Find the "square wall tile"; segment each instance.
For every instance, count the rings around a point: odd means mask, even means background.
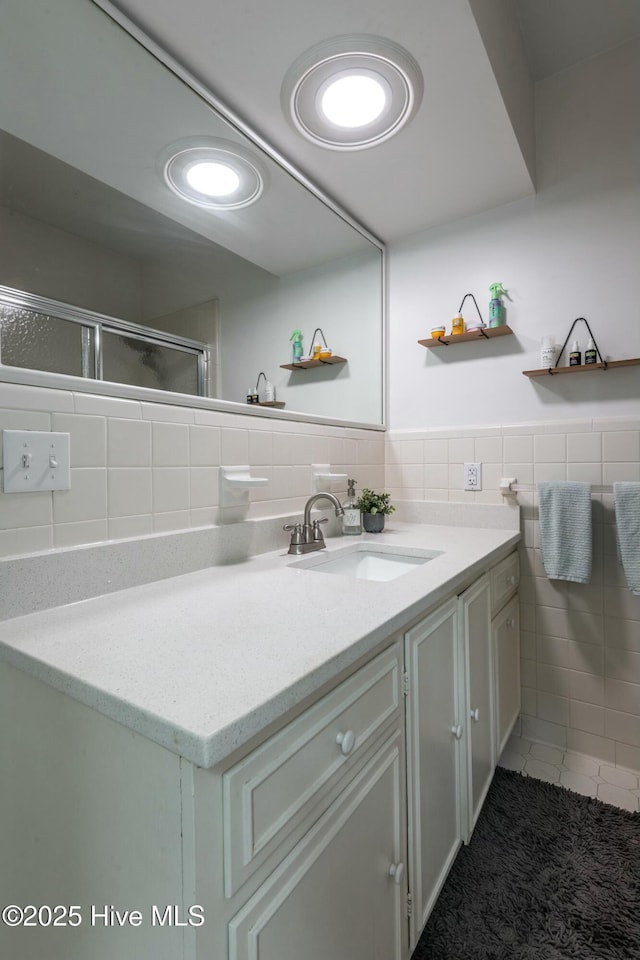
[[[570,701],[570,713],[569,726],[574,729],[579,730],[599,736],[604,736],[605,729],[604,720],[604,708],[600,706],[578,701]]]
[[[52,492],[42,492],[5,494],[0,491],[0,530],[8,530],[16,528],[47,525],[52,523]]]
[[[107,443],[108,463],[109,467],[126,467],[151,466],[151,424],[147,421],[110,418],[107,424]]]
[[[189,425],[178,423],[152,422],[152,462],[154,466],[179,467],[186,467],[189,463]]]
[[[534,461],[536,464],[549,463],[565,463],[567,456],[567,446],[566,435],[562,434],[545,434],[534,436]]]
[[[567,459],[570,463],[583,462],[596,462],[600,463],[602,459],[602,433],[569,433],[567,436]]]
[[[620,741],[636,747],[640,747],[640,717],[622,712],[605,709],[605,736],[615,741]]]
[[[106,435],[106,418],[95,416],[53,413],[52,418],[52,430],[58,432],[68,432],[70,436],[71,467],[105,467],[107,450]]]
[[[154,514],[163,512],[188,510],[190,506],[190,496],[189,469],[185,467],[158,467],[153,470],[152,479],[152,510]]]
[[[138,468],[110,468],[107,472],[108,518],[152,514],[152,469]]]
[[[190,501],[192,509],[205,508],[219,505],[219,471],[217,467],[192,467],[189,472],[190,478]]]
[[[475,458],[474,439],[471,437],[463,437],[465,438],[451,439],[448,442],[448,463],[456,465],[466,462],[473,462]]]
[[[189,429],[190,433],[190,463],[192,467],[209,466],[219,466],[221,462],[221,433],[219,427],[204,425],[191,425]],[[252,459],[250,453],[249,463],[257,462]],[[252,431],[251,435],[256,436],[256,431]]]
[[[631,461],[637,463],[640,461],[640,431],[634,430],[627,431],[616,431],[606,432],[603,434],[602,453],[603,460],[609,463]]]
[[[501,437],[484,437],[475,439],[474,444],[475,448],[474,453],[474,460],[486,464],[492,463],[497,464],[501,464],[503,459],[503,450],[502,452],[503,441]]]
[[[54,524],[106,519],[107,513],[106,484],[106,470],[98,468],[71,468],[71,489],[53,492],[53,512]]]
[[[615,762],[615,744],[613,740],[584,731],[572,729],[568,729],[566,746],[569,751],[604,760],[612,763]]]
[[[249,433],[249,459],[248,461],[250,465],[271,465],[273,461],[273,434],[269,431],[263,431],[251,430]]]
[[[424,442],[424,462],[430,464],[447,464],[449,455],[448,448],[448,441],[445,439],[426,439]]]
[[[243,465],[249,463],[249,432],[246,430],[235,429],[226,427],[221,429],[221,463],[226,466]]]

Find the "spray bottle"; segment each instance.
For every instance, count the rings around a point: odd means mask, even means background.
[[[502,302],[501,297],[508,294],[502,283],[495,283],[489,286],[491,297],[489,308],[489,327],[496,327],[504,324],[505,320],[505,315],[504,306]]]
[[[290,340],[293,344],[292,349],[292,363],[298,363],[303,355],[302,334],[300,330],[294,330],[290,336]]]

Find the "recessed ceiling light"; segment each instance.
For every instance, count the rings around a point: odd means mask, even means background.
[[[237,191],[241,182],[237,172],[225,163],[198,160],[186,169],[185,176],[190,187],[200,193],[213,198],[227,197]]]
[[[299,58],[288,71],[282,86],[281,99],[283,110],[297,131],[314,142],[331,149],[354,150],[372,146],[389,138],[410,120],[419,107],[423,92],[422,74],[416,61],[406,50],[391,41],[369,36],[348,36],[333,39],[314,46]]]
[[[265,188],[266,172],[260,160],[242,146],[230,141],[204,137],[184,140],[172,145],[165,150],[161,159],[162,173],[167,184],[177,195],[193,204],[210,209],[223,210],[237,209],[253,203],[259,198]]]

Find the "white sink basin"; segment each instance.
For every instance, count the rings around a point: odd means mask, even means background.
[[[442,551],[423,550],[418,548],[398,548],[386,545],[375,546],[367,542],[353,545],[328,553],[324,550],[313,553],[289,565],[296,568],[303,568],[329,574],[336,574],[371,581],[389,581],[415,569],[442,553]]]

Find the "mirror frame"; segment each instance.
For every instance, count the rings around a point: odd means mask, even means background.
[[[326,206],[380,251],[381,288],[380,309],[381,366],[381,423],[369,423],[300,412],[258,407],[231,401],[187,395],[102,381],[97,381],[28,369],[0,366],[0,382],[4,382],[89,393],[163,404],[205,409],[227,413],[384,431],[387,423],[387,347],[388,343],[387,326],[387,258],[385,244],[371,233],[334,200],[313,183],[244,121],[232,111],[180,63],[149,36],[109,0],[89,0],[103,11],[153,56],[190,88],[226,120]]]

